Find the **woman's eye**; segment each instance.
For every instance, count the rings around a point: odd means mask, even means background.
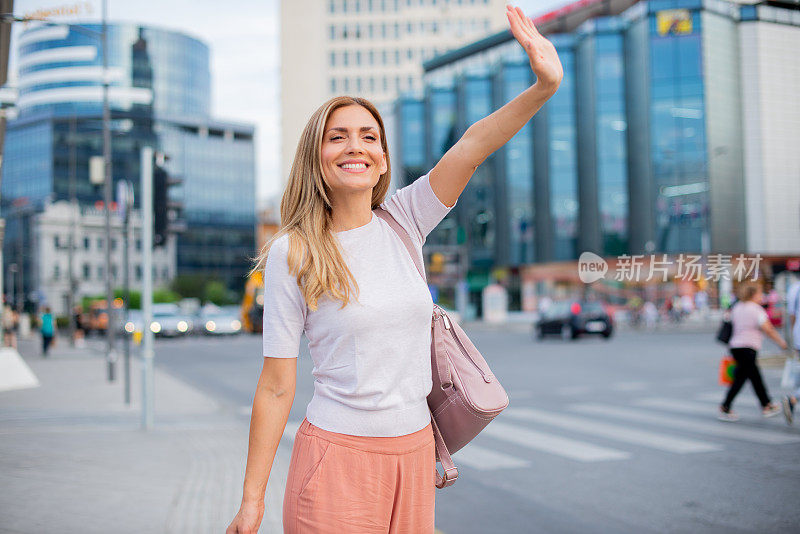
[[[333,136],[329,139],[332,141],[339,140],[339,139],[343,139],[343,137],[339,135],[335,135],[337,136]]]
[[[369,136],[365,136],[365,138],[371,141],[375,141],[376,139],[376,137],[371,135],[367,135]]]

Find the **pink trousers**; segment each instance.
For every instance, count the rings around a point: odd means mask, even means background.
[[[304,420],[295,436],[283,506],[284,534],[351,534],[382,533],[434,534],[435,481],[435,448],[431,426],[414,433],[397,437],[370,437],[354,436],[325,431]]]

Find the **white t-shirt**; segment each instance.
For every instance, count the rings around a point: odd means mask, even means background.
[[[265,357],[298,357],[301,334],[305,333],[313,362],[314,394],[305,415],[312,424],[328,431],[359,436],[400,436],[419,431],[431,421],[426,399],[431,389],[430,331],[433,306],[431,295],[400,238],[385,221],[373,213],[371,221],[363,226],[337,233],[346,262],[358,285],[358,303],[354,298],[341,310],[341,302],[325,295],[319,299],[317,311],[309,311],[294,276],[289,273],[287,262],[289,237],[284,235],[273,243],[266,260],[263,329],[263,353]],[[381,205],[407,230],[420,257],[425,238],[452,208],[440,203],[432,189],[427,175],[399,190]]]

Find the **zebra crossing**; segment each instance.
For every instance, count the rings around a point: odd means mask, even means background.
[[[558,410],[548,410],[530,407],[509,407],[481,433],[479,437],[454,455],[457,465],[482,471],[528,468],[550,456],[581,463],[626,461],[651,451],[676,455],[707,454],[718,453],[738,442],[772,445],[800,443],[800,429],[783,426],[782,420],[768,425],[751,425],[746,417],[734,424],[717,421],[716,415],[719,393],[701,393],[692,398],[645,397],[623,405],[618,403],[585,402],[570,404]],[[283,436],[291,444],[301,421],[289,421]],[[748,400],[745,395],[741,401],[744,405]]]

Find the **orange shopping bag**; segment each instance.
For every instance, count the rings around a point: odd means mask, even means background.
[[[733,383],[736,364],[735,360],[730,355],[726,355],[720,360],[719,369],[719,384],[725,386],[731,385]]]

